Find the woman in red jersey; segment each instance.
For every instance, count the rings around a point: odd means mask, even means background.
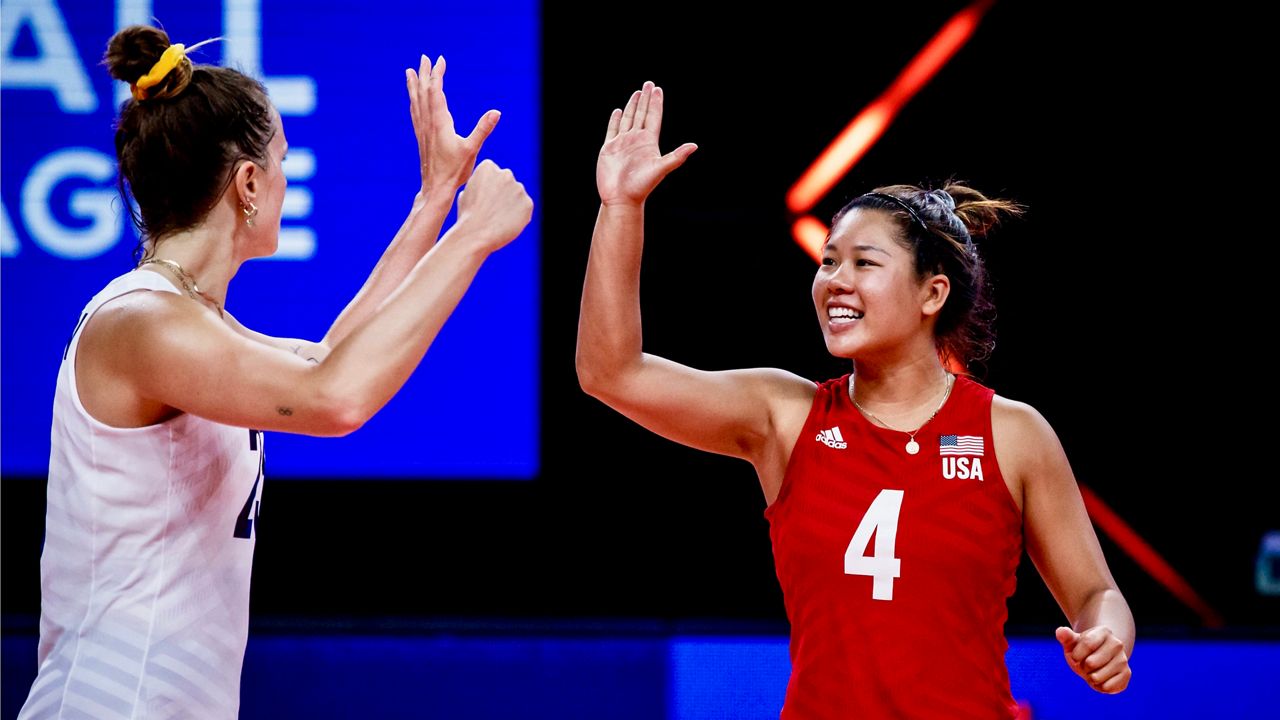
[[[751,461],[766,497],[775,562],[791,627],[792,670],[782,717],[1008,718],[1017,715],[1004,662],[1004,623],[1023,544],[1072,625],[1056,630],[1069,666],[1097,691],[1114,694],[1128,686],[1134,631],[1132,616],[1106,565],[1067,459],[1052,428],[1034,408],[1005,398],[947,367],[985,358],[993,345],[983,265],[973,242],[1015,206],[954,183],[936,191],[896,184],[857,197],[836,214],[813,285],[813,298],[829,353],[854,361],[851,374],[818,384],[778,369],[704,372],[643,352],[639,303],[644,201],[662,179],[697,149],[688,143],[663,156],[658,142],[663,110],[662,90],[648,83],[612,115],[596,169],[601,203],[585,280],[578,338],[577,371],[584,390],[650,430],[690,446]]]

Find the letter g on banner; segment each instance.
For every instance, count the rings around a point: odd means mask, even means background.
[[[99,151],[82,147],[59,150],[40,160],[31,170],[22,188],[22,216],[34,241],[53,255],[70,259],[83,259],[98,256],[113,247],[123,234],[123,217],[111,207],[119,198],[112,184],[115,177],[115,162]],[[69,227],[55,218],[51,205],[53,194],[58,185],[69,179],[87,179],[98,185],[106,183],[105,187],[82,188],[71,191],[66,209],[72,218],[88,220],[88,225],[81,227]]]

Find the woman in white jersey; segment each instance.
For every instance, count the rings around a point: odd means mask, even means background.
[[[42,598],[38,673],[20,718],[236,718],[240,673],[247,636],[249,577],[261,486],[262,430],[340,437],[362,427],[406,382],[488,255],[514,239],[531,219],[532,202],[510,171],[475,159],[499,114],[487,112],[467,138],[456,134],[442,89],[444,59],[406,71],[413,126],[418,140],[423,181],[405,222],[362,288],[319,342],[268,337],[241,326],[224,308],[230,283],[243,261],[275,253],[286,181],[280,167],[288,147],[281,121],[261,84],[231,69],[194,64],[160,29],[133,25],[111,38],[105,60],[113,77],[131,84],[134,98],[123,104],[115,137],[122,193],[133,194],[144,251],[139,267],[111,281],[83,310],[64,353],[54,403],[45,544],[41,560]],[[436,240],[459,189],[457,223]]]

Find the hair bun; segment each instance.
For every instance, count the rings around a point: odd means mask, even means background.
[[[113,78],[132,84],[147,73],[171,44],[169,37],[165,31],[149,26],[135,25],[120,30],[109,41],[103,61]]]
[[[166,32],[157,28],[143,25],[134,25],[118,31],[109,41],[103,61],[112,77],[132,85],[151,70],[171,43]],[[147,99],[162,99],[178,95],[190,82],[193,68],[190,61],[184,58],[161,82],[147,92]]]
[[[935,189],[926,193],[925,197],[929,200],[937,203],[943,206],[947,211],[954,212],[956,208],[956,202],[952,195],[944,189]]]

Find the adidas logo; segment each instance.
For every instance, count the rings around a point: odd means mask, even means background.
[[[840,429],[837,426],[830,429],[819,432],[815,439],[832,448],[839,449],[845,449],[847,445],[842,436]]]

